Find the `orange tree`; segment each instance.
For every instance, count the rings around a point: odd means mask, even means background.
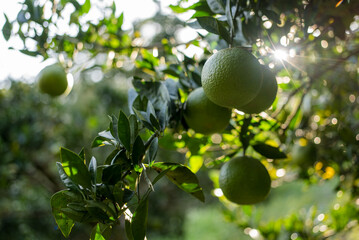
[[[99,133],[92,143],[92,148],[107,147],[112,150],[100,159],[85,156],[84,150],[78,153],[61,147],[58,171],[66,189],[55,193],[51,199],[53,214],[63,235],[68,237],[75,222],[95,222],[90,239],[108,239],[113,226],[119,224],[121,216],[125,216],[126,233],[129,239],[145,239],[148,216],[148,200],[160,178],[165,176],[181,189],[204,202],[203,191],[194,172],[204,165],[213,180],[214,188],[218,187],[218,177],[215,173],[223,163],[238,155],[246,155],[261,159],[272,179],[273,192],[261,206],[237,206],[234,211],[231,203],[225,200],[216,188],[213,192],[228,207],[225,214],[252,236],[261,236],[267,239],[287,238],[296,239],[321,239],[343,234],[357,225],[358,167],[358,57],[358,1],[281,1],[200,0],[191,5],[185,0],[171,6],[174,15],[164,15],[161,11],[148,22],[158,21],[162,31],[145,42],[139,31],[146,23],[135,25],[133,31],[122,30],[123,14],[117,14],[115,2],[102,8],[104,14],[96,21],[91,21],[86,18],[92,7],[92,1],[86,0],[82,5],[75,1],[47,1],[26,0],[16,19],[6,19],[2,32],[6,40],[17,36],[25,43],[21,53],[33,56],[56,57],[74,76],[80,71],[89,77],[99,73],[101,77],[108,72],[122,72],[133,83],[128,92],[128,111],[120,110],[119,115],[112,115],[107,129]],[[186,98],[190,92],[201,86],[201,73],[204,62],[214,51],[229,47],[238,47],[248,50],[275,73],[278,86],[278,95],[270,109],[258,114],[246,114],[234,109],[230,123],[223,132],[210,136],[199,135],[189,129],[183,117]],[[322,213],[312,210],[309,223],[302,215],[294,213],[278,221],[258,221],[281,196],[280,186],[291,188],[304,182],[312,184],[332,183],[339,196],[346,195],[345,201]],[[160,148],[176,149],[186,153],[186,161],[156,162],[156,155]],[[185,43],[178,42],[174,33],[186,25],[198,30],[198,37]],[[63,17],[67,25],[76,26],[76,33],[59,33],[55,31]],[[299,147],[311,147],[298,162],[292,149]],[[193,47],[201,50],[201,56],[190,56],[185,50]],[[174,16],[187,12],[193,15],[184,23]],[[73,10],[68,18],[63,10],[70,5]],[[28,46],[27,38],[35,40],[37,46]],[[256,210],[263,211],[262,215],[256,214]]]

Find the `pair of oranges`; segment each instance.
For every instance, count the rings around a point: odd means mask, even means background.
[[[240,48],[229,48],[217,52],[208,59],[202,69],[202,87],[195,90],[189,94],[184,112],[184,117],[188,126],[197,132],[205,134],[210,134],[223,131],[228,125],[233,107],[246,113],[258,113],[265,110],[271,106],[276,97],[278,87],[275,77],[267,68],[260,64],[254,56],[248,52]],[[259,160],[244,156],[242,157],[234,157],[223,165],[220,171],[219,180],[219,184],[225,197],[232,202],[239,204],[254,204],[263,201],[270,192],[271,180],[268,172],[264,166]]]

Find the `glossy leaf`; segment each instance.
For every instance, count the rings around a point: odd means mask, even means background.
[[[254,150],[261,154],[263,156],[267,158],[274,159],[278,159],[287,158],[286,154],[279,150],[279,148],[275,147],[262,143],[258,143],[252,146],[254,149]]]
[[[131,151],[131,138],[130,123],[127,117],[123,111],[120,111],[119,117],[118,120],[118,135],[120,140],[123,145],[127,150],[127,151]]]
[[[98,220],[106,222],[109,221],[115,221],[116,213],[109,207],[104,203],[91,200],[87,200],[86,203],[85,207],[93,217],[97,218]]]
[[[136,110],[138,109],[133,108],[133,110],[138,118],[139,118],[144,126],[148,129],[154,132],[155,130],[150,121],[149,116],[147,113],[147,112]]]
[[[225,8],[222,0],[206,0],[208,5],[210,8],[212,12],[219,14],[224,14],[225,12]],[[230,0],[226,0],[228,1]]]
[[[121,180],[122,174],[122,168],[120,164],[115,164],[105,167],[103,170],[102,177],[102,181],[104,184],[113,185],[114,185]]]
[[[57,162],[56,164],[60,178],[64,185],[68,188],[72,190],[79,191],[81,191],[80,190],[79,186],[70,179],[70,178],[65,172],[60,162]]]
[[[97,181],[96,182],[97,176],[97,162],[95,157],[92,157],[89,164],[89,171],[91,178],[92,184],[94,184],[95,185]]]
[[[140,136],[137,136],[136,140],[135,141],[133,146],[132,157],[132,161],[134,165],[138,165],[142,160],[143,157],[145,153],[145,147],[143,142]]]
[[[107,165],[111,165],[112,163],[113,162],[117,159],[116,158],[120,151],[119,149],[115,149],[107,156],[104,164]]]
[[[130,201],[133,197],[135,193],[135,192],[129,189],[125,188],[124,191],[123,198],[123,202],[126,203]]]
[[[132,233],[131,224],[130,220],[129,219],[125,219],[125,229],[126,235],[128,239],[129,240],[134,240]]]
[[[67,238],[69,235],[74,225],[74,221],[65,215],[61,210],[61,209],[66,207],[68,203],[72,201],[72,199],[66,193],[70,191],[68,190],[64,190],[54,194],[51,198],[51,202],[52,212],[56,222],[63,235]]]
[[[150,121],[153,127],[158,130],[160,131],[161,129],[160,124],[157,118],[152,114],[150,114]]]
[[[93,141],[91,145],[91,148],[102,147],[100,146],[110,145],[114,145],[112,141],[108,138],[101,136],[97,136]]]
[[[230,39],[230,35],[228,31],[221,22],[217,20],[218,19],[212,17],[204,16],[205,17],[200,17],[196,18],[201,27],[209,32],[216,34],[220,36],[229,43],[231,41]]]
[[[138,128],[138,124],[136,115],[132,114],[129,117],[130,128],[131,134],[131,144],[133,144],[138,134],[139,129]]]
[[[82,148],[78,155],[79,155],[80,158],[84,161],[86,161],[85,154],[85,152],[84,148]]]
[[[5,20],[5,24],[3,25],[2,32],[5,40],[8,41],[10,38],[12,29],[12,25],[9,20],[7,16],[5,15],[7,14],[4,14]]]
[[[165,85],[161,82],[155,81],[157,82],[152,82],[148,81],[144,82],[136,80],[133,83],[135,88],[139,89],[139,93],[143,99],[143,103],[141,105],[142,108],[139,108],[134,105],[134,106],[137,110],[146,111],[147,113],[151,113],[155,116],[155,112],[151,109],[148,109],[149,107],[154,109],[156,111],[160,111],[163,107],[167,106],[170,101],[170,96],[168,91]],[[149,102],[144,102],[145,98]]]
[[[199,184],[199,182],[195,174],[187,167],[183,165],[177,163],[161,162],[157,162],[159,163],[154,163],[151,167],[158,172],[161,172],[167,170],[166,175],[169,179],[181,189],[195,197],[201,201],[204,202],[204,195],[202,189]]]
[[[115,202],[117,202],[118,203],[120,207],[122,207],[124,203],[123,200],[124,193],[123,184],[122,182],[118,182],[114,187],[112,192]]]
[[[150,145],[147,153],[148,157],[149,164],[155,160],[157,154],[158,148],[158,139],[157,137],[153,139]]]
[[[129,109],[131,114],[134,114],[133,109],[134,108],[136,108],[136,104],[135,101],[138,101],[139,96],[137,92],[134,88],[130,88],[128,91],[127,96],[128,94],[128,107]]]
[[[26,49],[23,49],[19,50],[20,52],[26,55],[34,57],[39,55],[41,54],[37,51],[31,51]]]
[[[61,148],[60,155],[63,169],[67,176],[75,183],[87,188],[91,189],[91,177],[89,172],[83,160],[75,153],[65,148]]]
[[[133,214],[132,220],[131,223],[131,229],[132,235],[134,240],[144,240],[146,235],[147,224],[148,216],[148,197],[142,198],[136,210]]]
[[[119,141],[118,130],[118,118],[117,120],[116,116],[112,115],[111,118],[110,126],[109,130],[110,130],[112,136],[118,141]]]
[[[112,230],[112,228],[111,226],[99,223],[97,223],[93,228],[91,233],[90,240],[106,240],[110,239],[111,234]]]
[[[79,211],[69,207],[65,207],[60,209],[61,212],[71,219],[77,222],[85,222],[86,218],[86,217],[88,214],[87,210],[85,208],[85,211]]]

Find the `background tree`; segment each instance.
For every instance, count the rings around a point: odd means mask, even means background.
[[[24,43],[24,48],[18,50],[29,55],[56,58],[74,76],[75,82],[72,92],[66,97],[52,99],[37,93],[34,87],[12,81],[10,89],[2,89],[1,102],[1,146],[3,160],[1,165],[3,197],[2,204],[15,212],[34,217],[34,208],[49,214],[48,202],[50,195],[63,188],[56,174],[56,161],[61,178],[67,189],[56,193],[51,200],[53,213],[63,234],[68,236],[74,222],[82,222],[73,234],[81,239],[81,228],[93,239],[106,238],[109,230],[113,228],[113,239],[123,239],[125,226],[128,238],[143,239],[148,225],[148,239],[165,232],[172,238],[209,239],[205,232],[195,238],[189,227],[182,228],[186,214],[196,220],[196,212],[189,209],[197,203],[186,204],[166,194],[174,192],[161,177],[166,176],[183,190],[209,205],[202,215],[214,216],[219,199],[224,218],[237,226],[235,237],[226,232],[221,233],[222,238],[235,239],[242,233],[244,239],[349,239],[358,235],[358,120],[359,116],[358,99],[358,3],[354,1],[228,1],[217,0],[198,1],[192,4],[182,0],[170,7],[175,14],[167,15],[160,12],[147,21],[135,23],[132,31],[122,31],[123,14],[117,12],[115,3],[102,7],[103,16],[96,21],[86,20],[91,8],[100,7],[87,0],[82,5],[75,1],[43,1],[25,0],[16,20],[7,18],[2,30],[5,38],[20,37]],[[251,115],[234,111],[229,126],[220,134],[204,136],[189,129],[182,115],[188,93],[201,86],[201,72],[204,62],[213,52],[231,46],[243,47],[253,53],[276,74],[279,90],[276,101],[268,111]],[[272,190],[267,200],[257,205],[235,205],[226,200],[218,187],[219,169],[223,163],[244,150],[247,154],[262,160],[272,179]],[[4,211],[1,215],[1,232],[5,237],[15,239],[52,238],[58,234],[48,227],[46,233],[32,228],[31,221],[20,223],[20,217]],[[178,42],[178,32],[187,25],[198,30],[198,37],[188,42]],[[150,23],[158,30],[151,39],[141,38],[141,29]],[[57,33],[56,27],[60,27],[61,18],[76,29],[75,33]],[[174,16],[191,11],[193,16],[184,22]],[[27,208],[19,203],[19,196],[24,196],[25,202],[36,203],[35,207]],[[200,49],[203,54],[191,56],[187,53],[190,48]],[[67,5],[73,9],[69,18],[62,13]],[[30,196],[40,194],[43,202],[42,206]],[[28,46],[28,38],[36,41],[36,47]],[[109,120],[110,126],[92,141],[98,131],[105,130]],[[51,222],[36,219],[46,226],[51,226]],[[174,220],[166,223],[164,216]],[[132,224],[128,219],[133,212]],[[14,211],[22,208],[27,211]]]

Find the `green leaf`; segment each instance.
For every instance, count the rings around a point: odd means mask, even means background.
[[[57,162],[56,164],[60,178],[64,185],[68,188],[72,190],[79,191],[80,191],[79,186],[71,180],[67,174],[65,172],[60,162]]]
[[[87,212],[86,208],[85,208],[83,203],[74,202],[72,203],[67,204],[67,207],[76,211],[81,212]]]
[[[148,129],[154,132],[155,130],[151,123],[150,122],[149,117],[147,113],[147,112],[136,110],[138,109],[133,108],[133,110],[138,118],[139,118],[144,126]]]
[[[91,8],[91,2],[90,0],[86,0],[84,4],[82,5],[81,9],[81,13],[80,15],[87,13],[88,13]]]
[[[24,54],[29,56],[33,56],[33,57],[41,54],[37,51],[30,51],[26,49],[22,49],[22,50],[19,51]]]
[[[73,220],[77,222],[84,222],[85,219],[88,214],[87,210],[83,211],[82,210],[80,211],[73,209],[73,205],[72,207],[67,207],[63,208],[62,207],[60,211],[68,217]]]
[[[168,111],[168,110],[167,106],[166,108],[162,108],[158,114],[158,119],[160,127],[159,131],[164,131],[169,122],[169,118],[170,118]]]
[[[61,148],[60,155],[63,169],[67,176],[75,183],[87,188],[91,189],[91,177],[89,172],[83,160],[75,153],[65,148]]]
[[[90,238],[90,240],[105,240],[110,239],[111,234],[112,230],[112,226],[99,223],[97,223],[92,230]]]
[[[98,133],[99,136],[104,138],[105,139],[109,142],[111,142],[116,141],[116,140],[111,131],[103,131]]]
[[[235,29],[233,18],[231,6],[231,1],[226,1],[225,13],[227,18],[227,22],[230,28],[231,29],[229,30],[234,32],[234,27]],[[221,0],[217,0],[219,1]]]
[[[106,167],[103,169],[102,178],[102,182],[105,183],[103,184],[114,185],[121,180],[122,174],[122,168],[120,164],[115,164]]]
[[[154,110],[159,111],[165,107],[167,107],[167,106],[170,101],[170,96],[168,91],[167,88],[164,83],[158,81],[152,82],[154,81],[146,81],[134,80],[133,83],[134,87],[139,90],[139,94],[143,98],[142,103],[140,106],[141,108],[135,105],[136,99],[133,106],[138,110],[142,111],[146,111],[147,113],[151,113],[156,116],[155,112],[151,109],[147,109],[150,108],[154,108]]]
[[[61,209],[66,207],[68,203],[72,201],[72,199],[66,193],[70,191],[68,190],[64,190],[54,194],[51,198],[51,201],[52,213],[59,228],[64,236],[67,238],[69,235],[73,226],[74,226],[74,221],[68,217],[62,212],[61,213]]]
[[[278,159],[287,158],[286,154],[281,151],[276,147],[271,146],[264,143],[258,143],[252,146],[254,149],[254,150],[261,154],[263,156],[267,158],[274,159]]]
[[[122,207],[124,203],[123,200],[124,194],[123,183],[121,182],[119,182],[114,186],[112,194],[114,198],[114,200],[118,203],[120,207]]]
[[[127,157],[126,151],[125,149],[121,149],[121,150],[116,149],[113,153],[111,153],[109,157],[113,157],[111,159],[107,160],[106,161],[107,165],[112,165],[116,164],[127,165],[129,166],[131,163],[131,162]],[[113,155],[114,154],[116,155]]]
[[[83,147],[78,155],[79,155],[80,158],[84,161],[86,161],[85,154],[85,152],[84,147]]]
[[[112,140],[108,138],[101,136],[97,136],[93,141],[91,147],[91,148],[102,147],[100,146],[110,145],[114,145]]]
[[[143,142],[140,136],[138,135],[134,143],[132,153],[132,161],[134,165],[139,165],[140,161],[141,162],[146,150]]]
[[[202,189],[199,184],[199,182],[195,174],[187,167],[183,165],[177,163],[161,162],[156,162],[158,163],[154,163],[151,167],[152,168],[158,172],[161,172],[167,170],[166,175],[169,179],[170,180],[181,189],[195,197],[201,201],[204,202],[204,195]]]
[[[142,198],[136,210],[133,215],[131,225],[131,229],[132,235],[134,240],[144,240],[146,235],[147,224],[148,216],[148,206],[149,200],[148,202],[148,197]]]
[[[150,121],[153,127],[160,131],[161,129],[158,119],[152,114],[150,114]]]
[[[85,207],[91,215],[100,221],[105,222],[113,222],[117,219],[114,219],[117,217],[115,212],[108,206],[104,203],[91,200],[87,200],[86,203]]]
[[[127,151],[131,151],[131,138],[130,123],[126,115],[123,111],[120,111],[119,117],[118,120],[118,135],[121,142],[127,150]]]
[[[148,103],[148,98],[146,96],[142,96],[142,97],[139,95],[137,95],[133,101],[132,106],[132,108],[134,108],[140,111],[146,111]],[[137,81],[134,81],[134,85],[136,82]],[[144,84],[139,85],[141,86]]]
[[[21,12],[20,10],[17,16],[17,20],[16,18],[17,21],[20,25],[28,21],[26,17],[26,12],[25,10],[21,10]]]
[[[8,41],[11,35],[12,27],[12,25],[9,20],[6,14],[4,14],[5,20],[6,20],[4,26],[3,24],[2,32],[5,40]]]
[[[130,220],[129,219],[125,219],[125,229],[126,235],[128,239],[129,240],[134,240],[132,233],[131,224]]]
[[[139,128],[138,130],[138,125],[137,118],[135,114],[131,114],[129,117],[130,128],[131,134],[131,145],[133,144],[138,134]]]
[[[155,159],[157,154],[158,148],[158,139],[157,137],[153,139],[149,147],[147,154],[148,154],[148,159],[150,165]]]
[[[120,30],[123,24],[124,19],[124,15],[123,12],[122,12],[118,19],[117,26]]]
[[[117,120],[116,116],[112,115],[111,117],[110,128],[111,135],[118,141],[119,141],[118,130],[118,118]]]
[[[179,6],[173,5],[168,6],[170,7],[173,12],[178,13],[183,13],[187,11],[188,10],[187,8],[183,8]]]
[[[212,12],[219,14],[224,14],[225,12],[225,8],[222,0],[206,0],[208,5],[210,8]],[[229,1],[231,0],[226,0]]]
[[[228,43],[230,43],[230,35],[228,31],[220,21],[219,21],[215,18],[207,16],[203,16],[205,17],[198,17],[196,18],[201,27],[209,32],[216,34],[220,36]]]
[[[81,9],[81,5],[75,0],[69,0],[69,2],[71,2],[75,8],[76,10],[80,10]]]
[[[152,101],[148,101],[146,112],[148,116],[152,115],[156,116],[155,108],[154,107],[151,102]],[[150,120],[150,117],[149,118]]]
[[[89,168],[89,172],[91,177],[92,183],[92,184],[96,185],[97,181],[96,178],[97,180],[97,162],[95,157],[92,157],[90,161]]]
[[[125,188],[124,191],[123,198],[123,202],[126,203],[130,201],[133,197],[135,194],[135,192],[129,189]]]

